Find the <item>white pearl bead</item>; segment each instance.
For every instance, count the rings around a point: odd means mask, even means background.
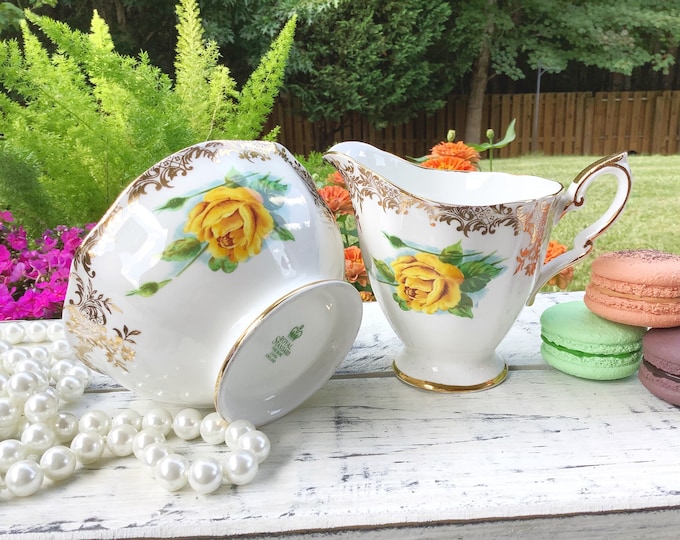
[[[89,385],[91,376],[90,370],[85,366],[79,363],[77,363],[66,372],[65,376],[74,376],[82,382],[85,387]]]
[[[266,434],[258,430],[253,430],[245,433],[239,438],[238,443],[239,448],[242,449],[249,450],[254,453],[257,459],[258,463],[262,463],[269,455],[271,449],[271,445],[269,439]]]
[[[19,435],[18,423],[16,425],[4,427],[0,427],[0,442],[7,439],[11,439]]]
[[[233,420],[228,426],[225,433],[224,441],[230,449],[238,449],[238,441],[241,436],[249,431],[252,431],[256,429],[253,423],[247,420]]]
[[[73,350],[71,346],[66,339],[58,339],[53,341],[51,349],[51,353],[53,358],[57,360],[66,359],[70,359],[73,355]]]
[[[133,452],[137,458],[141,460],[143,450],[149,445],[158,442],[165,442],[165,437],[160,430],[153,428],[148,428],[142,430],[136,434],[133,440]]]
[[[57,415],[59,402],[53,395],[45,392],[40,392],[29,396],[24,405],[24,415],[29,421],[34,423],[39,422],[50,422]]]
[[[197,438],[200,434],[200,430],[202,419],[202,415],[198,410],[190,408],[186,408],[177,413],[173,421],[173,429],[176,435],[180,438],[188,441]]]
[[[122,425],[124,424],[133,426],[138,432],[141,428],[142,424],[142,415],[135,410],[131,409],[125,409],[116,415],[112,420],[112,426]]]
[[[111,425],[111,421],[108,415],[102,411],[98,410],[91,410],[82,415],[79,421],[79,431],[82,432],[94,431],[102,436],[106,436],[110,429]]]
[[[4,340],[11,344],[15,345],[24,341],[26,333],[24,328],[21,324],[17,323],[8,323],[3,326],[2,331]]]
[[[105,446],[104,438],[100,434],[95,431],[85,431],[77,434],[72,441],[70,447],[79,462],[84,465],[88,465],[93,463],[100,459],[103,454]]]
[[[23,404],[28,398],[31,395],[39,389],[40,385],[40,379],[34,372],[20,372],[11,375],[7,383],[7,391],[10,398],[17,403]]]
[[[28,323],[25,329],[26,339],[31,342],[38,343],[45,341],[47,337],[47,324],[42,321],[36,320]]]
[[[21,415],[21,409],[8,397],[0,397],[0,428],[9,427],[13,427],[15,428]]]
[[[56,436],[50,425],[42,422],[29,424],[23,431],[21,435],[21,441],[27,448],[29,453],[35,453],[39,455],[55,444]]]
[[[76,402],[83,396],[85,389],[85,385],[78,377],[67,375],[57,380],[55,387],[59,398],[66,402]]]
[[[223,478],[222,470],[218,461],[214,458],[206,457],[195,460],[191,465],[188,472],[188,484],[198,493],[203,495],[215,492],[221,486]]]
[[[52,447],[45,451],[41,458],[39,463],[46,477],[53,481],[61,481],[66,479],[73,475],[75,471],[77,463],[75,455],[71,449],[65,446],[58,445]]]
[[[0,355],[1,355],[12,348],[12,344],[3,339],[0,339]]]
[[[156,407],[149,410],[142,418],[142,429],[151,428],[155,428],[161,431],[165,437],[168,435],[172,429],[173,423],[173,416],[168,410],[162,407]]]
[[[69,358],[64,358],[59,360],[58,360],[52,365],[50,370],[50,374],[53,380],[56,381],[65,376],[69,370],[73,368],[76,364],[76,362]]]
[[[155,469],[155,477],[158,484],[164,489],[168,491],[176,491],[181,489],[188,483],[188,471],[189,465],[186,458],[177,454],[169,454],[157,462]]]
[[[73,414],[69,412],[59,412],[54,419],[53,426],[57,441],[61,443],[70,443],[78,432],[78,418]]]
[[[29,357],[19,359],[14,365],[14,373],[25,371],[44,372],[46,368],[44,363],[38,359],[31,356],[27,356]]]
[[[155,474],[155,467],[159,460],[171,454],[172,450],[169,444],[164,442],[159,442],[157,443],[153,443],[144,448],[142,452],[142,456],[140,460],[148,469],[151,474]]]
[[[229,454],[224,461],[224,470],[229,481],[235,485],[245,485],[252,481],[255,477],[259,467],[257,459],[254,453],[248,450],[238,449]]]
[[[30,358],[30,354],[28,350],[20,347],[16,347],[7,351],[3,355],[3,366],[6,372],[10,374],[15,373],[15,367],[18,362],[26,359]]]
[[[65,334],[65,330],[64,325],[61,321],[52,321],[48,324],[47,331],[47,339],[54,342],[59,339],[64,339]]]
[[[224,442],[225,434],[227,427],[227,422],[216,412],[212,412],[205,416],[201,422],[200,427],[200,434],[204,441],[210,444],[220,444]]]
[[[40,466],[35,462],[31,460],[22,460],[11,465],[7,472],[5,479],[6,487],[13,495],[21,497],[29,496],[37,492],[41,486],[44,478],[44,474]]]
[[[6,473],[9,468],[13,463],[25,459],[28,453],[28,450],[25,445],[18,440],[14,439],[7,439],[0,442],[0,474]]]
[[[36,346],[31,348],[29,352],[31,358],[40,361],[45,367],[51,363],[51,354],[47,347],[43,346]]]
[[[4,373],[4,369],[0,367],[0,397],[8,396],[7,391],[7,382],[9,378],[10,375],[5,372]]]
[[[106,438],[106,443],[109,450],[115,457],[125,457],[131,455],[133,452],[133,443],[134,439],[137,434],[137,430],[133,426],[126,424],[120,424],[112,427]]]

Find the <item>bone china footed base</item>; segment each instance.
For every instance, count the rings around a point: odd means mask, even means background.
[[[268,308],[244,333],[227,357],[216,387],[216,408],[225,419],[246,418],[258,426],[271,422],[297,407],[313,394],[331,377],[350,349],[358,332],[363,313],[362,299],[352,285],[339,279],[314,283],[291,292]]]
[[[447,373],[447,369],[452,365],[443,364],[444,369],[439,370],[440,366],[430,363],[429,358],[432,353],[406,349],[393,361],[393,369],[398,379],[411,386],[426,390],[444,393],[461,393],[485,390],[495,387],[504,381],[508,373],[508,367],[498,354],[494,353],[491,357],[467,366],[462,363],[456,363],[456,373]]]

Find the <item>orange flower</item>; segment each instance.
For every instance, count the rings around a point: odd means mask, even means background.
[[[343,187],[336,185],[331,185],[329,186],[325,186],[319,189],[319,193],[332,212],[337,215],[353,215],[354,211],[348,190]]]
[[[560,289],[565,290],[573,278],[574,272],[573,267],[568,267],[550,279],[547,283],[547,285],[556,286]],[[550,240],[544,261],[544,264],[564,253],[566,253],[567,249],[565,245],[553,240]]]
[[[336,171],[328,175],[326,179],[326,184],[332,185],[336,185],[340,186],[345,187],[345,181],[343,177],[339,171]]]
[[[472,163],[477,163],[480,159],[479,153],[475,150],[462,142],[443,142],[434,146],[431,150],[431,155],[427,157],[439,157],[448,156],[457,157],[468,161]]]
[[[368,275],[360,248],[356,246],[351,246],[344,249],[345,263],[345,278],[350,283],[359,283],[362,287],[366,287],[368,284]]]
[[[544,258],[544,263],[546,263],[560,255],[566,252],[566,246],[554,240],[550,240],[546,253],[545,260]]]
[[[455,156],[440,156],[438,157],[431,158],[421,164],[423,167],[435,169],[465,171],[476,171],[477,169],[475,165],[469,161]]]

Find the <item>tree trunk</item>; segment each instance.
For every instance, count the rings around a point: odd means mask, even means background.
[[[488,73],[490,61],[490,49],[488,41],[485,39],[482,45],[482,48],[473,68],[470,91],[467,105],[464,141],[468,143],[477,143],[481,142],[483,105],[485,96],[488,78]]]
[[[464,138],[464,142],[471,143],[477,143],[481,142],[482,134],[482,119],[483,105],[487,87],[491,54],[490,43],[494,30],[493,16],[491,14],[492,10],[496,4],[496,0],[488,0],[489,14],[488,22],[482,40],[480,51],[473,67],[473,71],[471,79],[471,84],[467,106]]]

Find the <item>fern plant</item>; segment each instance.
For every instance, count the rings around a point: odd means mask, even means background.
[[[277,133],[261,134],[280,87],[295,28],[294,17],[286,24],[246,83],[239,91],[226,66],[220,65],[216,43],[204,40],[197,0],[180,0],[176,8],[178,15],[175,82],[153,65],[143,52],[136,58],[118,54],[105,21],[94,12],[89,33],[70,29],[66,24],[27,12],[22,27],[22,43],[7,39],[0,43],[0,162],[14,163],[14,167],[0,167],[0,208],[21,209],[20,220],[48,226],[59,224],[79,225],[98,220],[125,185],[162,158],[189,145],[209,139],[241,139],[272,138]],[[44,46],[35,34],[39,30],[53,46]],[[31,190],[19,188],[21,182],[30,183]],[[40,202],[33,213],[31,199]]]

